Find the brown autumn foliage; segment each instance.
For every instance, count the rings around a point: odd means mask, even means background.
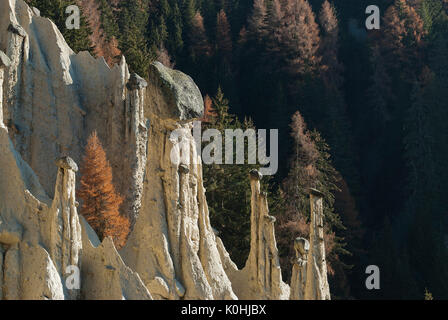
[[[320,62],[320,57],[318,53],[320,40],[319,33],[319,27],[316,22],[315,16],[309,3],[305,0],[285,0],[283,9],[284,14],[282,19],[283,23],[281,32],[282,34],[281,46],[285,48],[286,55],[286,61],[288,61],[288,72],[301,74],[307,72],[314,71]]]
[[[77,0],[76,2],[81,6],[82,10],[86,13],[85,18],[86,18],[92,33],[89,38],[94,47],[95,56],[99,57],[103,57],[108,64],[111,67],[120,61],[121,56],[121,52],[118,48],[118,40],[114,37],[108,38],[105,33],[102,27],[101,18],[100,6],[98,1],[94,0]]]
[[[205,123],[210,123],[214,117],[215,119],[217,115],[217,114],[216,110],[213,107],[213,102],[209,95],[206,95],[204,98],[204,114],[201,120],[201,121]]]
[[[387,9],[384,18],[384,26],[380,41],[381,45],[384,49],[384,53],[386,57],[386,61],[391,66],[400,67],[404,66],[413,69],[418,66],[421,59],[423,40],[425,34],[424,23],[415,9],[407,0],[396,0],[394,4]],[[397,65],[397,60],[401,63]]]
[[[319,34],[319,27],[316,21],[315,16],[307,0],[273,0],[268,11],[265,1],[254,1],[252,14],[249,20],[248,28],[248,32],[251,37],[260,40],[265,37],[267,51],[270,63],[280,66],[281,70],[286,72],[292,76],[299,76],[309,72],[315,71],[320,63],[321,58],[319,52],[320,39]],[[278,60],[275,64],[272,59]]]
[[[310,133],[307,129],[305,121],[298,111],[292,116],[291,129],[291,135],[294,140],[294,153],[290,163],[290,170],[288,176],[283,183],[281,196],[284,200],[285,210],[281,215],[277,216],[278,222],[276,225],[277,243],[284,251],[280,259],[286,276],[289,277],[292,266],[292,259],[295,255],[293,244],[293,239],[300,236],[309,239],[310,225],[309,219],[305,213],[309,208],[310,204],[307,189],[311,187],[316,187],[315,184],[319,177],[319,172],[317,166],[320,155],[318,150],[312,139]],[[327,229],[324,235],[327,255],[333,250],[335,238],[335,234]],[[328,271],[330,275],[335,274],[331,264],[329,262]]]
[[[191,53],[194,58],[197,58],[201,56],[210,57],[212,53],[212,49],[208,41],[205,30],[203,18],[199,11],[195,15],[192,22],[192,27],[191,34],[189,35],[192,45]]]
[[[336,15],[336,11],[333,5],[326,0],[323,4],[319,16],[319,21],[321,26],[322,32],[320,48],[320,53],[322,56],[322,64],[321,68],[324,82],[328,88],[334,88],[339,89],[342,85],[343,80],[341,75],[343,71],[343,65],[338,61],[339,45],[339,30],[338,21]]]
[[[255,38],[259,40],[263,38],[266,32],[266,22],[267,12],[265,0],[254,0],[253,9],[248,21],[248,32]]]
[[[172,68],[176,67],[175,66],[175,62],[169,54],[166,48],[162,45],[157,51],[157,60],[167,67]]]
[[[283,20],[283,10],[279,0],[273,0],[267,21],[268,21],[267,31],[268,31],[267,36],[268,40],[267,41],[267,47],[270,54],[277,56],[282,57],[281,53],[282,47],[278,45],[282,41],[283,37],[282,24],[283,26],[282,18]]]
[[[232,52],[232,41],[230,33],[230,27],[225,11],[221,9],[217,16],[216,34],[217,46],[218,51],[221,56],[228,61],[230,61]]]
[[[130,230],[130,224],[128,219],[119,213],[119,208],[124,199],[115,190],[112,180],[112,169],[106,157],[106,154],[100,142],[96,132],[93,132],[89,138],[85,149],[85,153],[80,171],[81,173],[80,186],[76,196],[82,201],[81,213],[90,225],[96,232],[101,240],[107,237],[111,237],[117,248],[123,247]]]
[[[395,97],[395,93],[391,89],[391,84],[397,80],[392,77],[394,73],[390,70],[398,70],[402,75],[399,80],[403,82],[411,82],[419,76],[423,67],[422,62],[422,54],[424,46],[424,41],[425,31],[423,22],[410,1],[402,0],[396,0],[386,11],[383,20],[383,24],[381,30],[372,33],[371,57],[371,61],[373,68],[372,85],[369,89],[369,95],[372,107],[375,111],[376,118],[375,121],[378,125],[385,125],[391,118],[391,114],[387,107],[387,101]]]
[[[247,43],[248,37],[247,30],[245,26],[243,26],[240,31],[239,34],[238,38],[238,42],[237,42],[240,47],[246,44]]]

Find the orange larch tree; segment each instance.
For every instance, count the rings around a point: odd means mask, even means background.
[[[191,54],[194,60],[200,57],[209,57],[212,53],[212,49],[208,41],[204,25],[204,21],[202,16],[199,11],[195,15],[192,22],[192,28],[191,32],[189,36],[191,43]]]
[[[231,58],[232,50],[232,44],[230,24],[229,23],[226,14],[224,10],[219,10],[221,11],[217,14],[216,33],[216,37],[218,53],[225,59],[229,62]]]
[[[119,213],[119,208],[124,199],[115,190],[112,180],[112,169],[106,157],[106,154],[95,131],[89,137],[85,151],[85,153],[80,171],[81,173],[80,186],[76,196],[82,201],[81,213],[90,225],[97,233],[101,240],[107,237],[111,237],[118,249],[124,245],[130,229],[130,224],[128,219]]]
[[[211,123],[212,121],[212,119],[217,117],[217,113],[213,106],[213,102],[209,95],[206,95],[204,98],[204,114],[201,120],[202,122],[207,123]]]
[[[265,0],[254,0],[252,12],[249,18],[248,23],[248,31],[250,36],[258,40],[262,39],[265,35],[266,31],[266,27],[267,11]]]
[[[321,66],[323,79],[327,88],[340,89],[343,83],[343,78],[342,76],[344,69],[338,59],[339,49],[339,29],[335,6],[326,0],[325,1],[322,6],[319,16],[319,20],[321,27],[322,33],[320,47],[320,53],[322,57],[322,64]]]

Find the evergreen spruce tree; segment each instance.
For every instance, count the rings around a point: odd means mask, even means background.
[[[69,16],[66,12],[67,7],[74,4],[73,2],[68,0],[27,0],[28,4],[37,8],[40,10],[42,16],[49,18],[53,21],[61,32],[69,46],[76,52],[83,51],[88,51],[93,55],[93,47],[90,41],[89,37],[91,33],[90,27],[87,22],[84,13],[81,9],[80,25],[80,29],[67,29],[66,25],[66,21]]]
[[[444,34],[439,34],[435,40],[430,61],[430,66],[435,72],[425,69],[421,77],[420,83],[416,83],[414,89],[413,102],[406,115],[405,122],[405,135],[404,140],[406,161],[408,169],[408,190],[409,194],[404,213],[400,217],[400,230],[404,230],[404,236],[402,232],[399,240],[407,242],[412,265],[416,273],[422,274],[426,283],[437,296],[445,297],[446,288],[444,279],[448,279],[448,270],[444,267],[448,258],[448,250],[441,243],[448,226],[445,210],[446,202],[443,190],[447,189],[446,176],[443,164],[448,160],[448,148],[446,143],[448,136],[448,131],[443,121],[448,115],[445,106],[448,99],[446,80],[448,80],[448,63],[446,63],[445,55],[448,51],[448,40]],[[429,266],[425,265],[427,261],[435,261]]]
[[[148,4],[147,0],[143,0],[141,1],[130,1],[120,2],[119,9],[119,15],[118,22],[120,30],[119,44],[121,50],[125,56],[131,70],[145,77],[146,75],[150,64],[156,57],[157,46],[153,46],[145,35],[148,24],[148,15],[147,10]]]
[[[119,28],[114,12],[112,5],[106,0],[99,0],[100,6],[99,8],[101,13],[101,26],[105,33],[106,37],[108,41],[113,37],[118,38],[119,34]]]
[[[169,36],[166,42],[166,46],[168,51],[175,56],[179,56],[181,54],[184,47],[184,42],[182,32],[183,28],[182,15],[177,2],[173,6],[171,15],[169,19],[169,25],[168,30]]]
[[[244,165],[238,164],[231,165],[217,164],[203,165],[204,179],[204,185],[207,191],[206,194],[209,207],[211,223],[213,227],[217,229],[232,259],[240,268],[244,267],[244,264],[248,256],[250,247],[250,182],[248,177],[249,171],[257,166],[248,164],[246,160]],[[207,129],[211,128],[216,129],[224,136],[226,129],[241,129],[244,131],[250,128],[254,128],[253,123],[249,120],[241,122],[234,116],[229,113],[229,108],[228,101],[225,97],[221,89],[219,88],[217,94],[212,100],[212,108],[208,107],[208,120],[206,124],[204,123],[203,129]],[[222,155],[225,155],[224,144],[222,144]],[[265,178],[264,183],[265,187],[269,180]]]
[[[291,134],[294,141],[293,154],[290,161],[290,170],[288,176],[283,183],[281,192],[284,209],[278,216],[278,223],[276,227],[276,234],[281,255],[282,268],[285,275],[289,278],[295,253],[291,239],[301,236],[307,238],[309,234],[309,228],[310,212],[308,192],[309,188],[316,188],[324,194],[324,211],[326,234],[326,248],[329,261],[335,262],[339,259],[338,255],[347,254],[341,239],[335,236],[334,231],[344,229],[339,216],[334,211],[334,194],[337,190],[337,172],[332,166],[328,152],[328,147],[317,131],[308,131],[302,116],[297,111],[292,118],[291,127]]]
[[[191,34],[193,32],[192,30],[194,22],[195,17],[198,11],[197,10],[196,4],[195,0],[183,0],[182,13],[183,11],[183,25],[185,26],[185,30],[184,30],[187,34]],[[189,38],[187,37],[183,37],[187,39]]]

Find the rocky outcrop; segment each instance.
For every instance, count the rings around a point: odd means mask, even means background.
[[[178,122],[183,121],[187,122],[202,116],[203,112],[203,99],[198,87],[190,77],[179,71],[170,69],[166,67],[159,62],[155,62],[151,67],[149,75],[149,80],[152,85],[148,88],[147,92],[148,102],[151,106],[150,113],[164,119],[173,119]]]
[[[329,300],[330,298],[329,284],[328,283],[325,251],[323,217],[323,194],[317,190],[310,188],[311,219],[310,232],[310,249],[308,253],[308,257],[306,283],[304,297],[305,300]]]
[[[65,297],[62,285],[62,278],[49,254],[49,247],[45,247],[45,241],[41,231],[50,229],[49,208],[51,202],[46,195],[33,172],[15,151],[7,133],[7,129],[0,127],[0,187],[0,256],[0,297],[4,299],[61,299]]]
[[[82,243],[83,247],[82,256],[81,281],[81,298],[88,300],[151,300],[152,297],[147,288],[140,279],[139,275],[126,266],[117,251],[111,239],[107,237],[101,244],[94,231],[82,217],[81,221],[83,232]]]
[[[124,208],[133,222],[139,210],[146,150],[147,120],[141,118],[144,98],[141,87],[127,86],[130,75],[124,58],[111,69],[102,58],[95,59],[87,52],[74,53],[68,46],[56,26],[48,19],[40,16],[21,0],[1,1],[0,20],[0,48],[12,60],[5,73],[4,122],[8,126],[10,137],[22,157],[31,167],[38,177],[47,194],[53,197],[53,188],[56,175],[53,169],[53,160],[65,156],[71,156],[78,164],[86,141],[92,131],[96,130],[105,148],[113,170],[122,173],[114,175],[114,186],[125,197]]]
[[[65,157],[58,160],[55,168],[58,172],[55,189],[55,198],[51,201],[46,195],[37,178],[31,169],[14,149],[5,128],[0,128],[0,211],[0,299],[77,299],[81,298],[96,299],[151,299],[150,294],[138,275],[125,265],[109,238],[100,244],[98,240],[91,242],[93,232],[90,228],[82,234],[74,197],[76,164],[72,159]],[[83,278],[77,280],[84,285],[80,287],[67,287],[68,276],[79,275],[79,269]]]
[[[260,182],[262,178],[261,173],[256,170],[252,170],[249,174],[252,194],[251,199],[251,243],[249,256],[243,269],[239,271],[234,264],[230,263],[228,256],[223,245],[220,245],[221,256],[227,260],[226,264],[226,271],[232,282],[235,292],[240,299],[281,300],[289,299],[290,289],[288,285],[282,281],[278,251],[275,238],[274,225],[276,219],[269,214],[267,199],[267,195],[261,191]]]
[[[81,236],[81,228],[77,212],[75,197],[75,175],[78,170],[76,163],[70,157],[64,157],[55,162],[58,169],[54,199],[48,213],[48,220],[46,220],[48,228],[43,229],[41,233],[45,243],[49,249],[50,255],[58,273],[64,276],[61,278],[65,281],[66,270],[70,266],[80,268],[80,252],[82,247]],[[70,294],[73,299],[77,298],[77,291],[71,291]]]
[[[193,126],[189,122],[202,115],[203,103],[199,89],[189,77],[179,72],[167,68],[156,62],[150,69],[149,82],[146,94],[148,103],[145,107],[145,114],[151,121],[142,206],[136,225],[126,245],[120,252],[127,265],[138,272],[154,297],[160,299],[236,299],[229,280],[223,269],[208,216],[208,210],[202,180],[202,169],[191,130]],[[184,157],[181,152],[187,152],[188,156]],[[187,158],[184,162],[174,160]]]
[[[296,258],[293,266],[291,282],[291,294],[290,299],[295,300],[331,300],[327,275],[327,270],[325,252],[323,216],[323,194],[319,191],[315,189],[310,189],[311,220],[310,229],[310,241],[303,238],[296,238],[294,245],[296,253]]]
[[[77,291],[65,295],[64,292],[63,281],[50,256],[44,248],[39,246],[28,246],[27,244],[23,244],[17,254],[21,256],[22,263],[21,264],[20,285],[17,291],[19,299],[30,300],[60,300],[77,298]],[[6,292],[12,287],[8,286],[5,286]]]
[[[201,93],[191,78],[181,72],[170,69],[157,62],[151,66],[147,81],[135,74],[130,74],[125,59],[111,69],[101,58],[95,59],[85,52],[76,54],[68,47],[56,26],[20,0],[0,1],[0,136],[0,299],[288,299],[290,288],[282,280],[274,231],[275,218],[269,214],[266,195],[260,189],[261,174],[257,171],[251,171],[251,250],[245,268],[239,271],[211,226],[203,182],[199,143],[193,136],[193,121],[203,116],[203,102]],[[78,166],[86,139],[93,130],[97,131],[113,168],[115,187],[126,197],[121,209],[128,214],[134,226],[125,247],[118,252],[110,238],[101,243],[93,230],[78,214],[75,195]],[[312,194],[312,229],[308,255],[298,246],[303,264],[296,270],[291,297],[310,299],[329,299],[322,228],[322,200]]]
[[[295,260],[293,266],[291,278],[291,285],[290,300],[304,300],[305,290],[306,285],[307,267],[307,262],[309,250],[309,241],[301,237],[295,239],[294,245],[295,253],[296,253]]]
[[[5,69],[9,67],[10,65],[10,60],[6,54],[2,51],[0,49],[0,127],[4,127],[3,116],[3,91],[4,73]]]

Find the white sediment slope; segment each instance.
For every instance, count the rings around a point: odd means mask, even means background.
[[[191,131],[193,121],[203,115],[203,102],[201,93],[190,77],[156,62],[151,66],[147,81],[135,74],[130,74],[124,56],[118,65],[110,68],[101,57],[96,59],[86,52],[76,54],[70,49],[55,25],[21,0],[0,0],[0,299],[290,299],[290,292],[304,292],[307,299],[329,299],[323,241],[318,240],[321,230],[313,231],[313,248],[305,259],[313,259],[313,265],[300,269],[308,281],[295,281],[292,289],[282,281],[274,230],[274,219],[269,214],[265,195],[260,193],[260,175],[253,171],[250,176],[252,188],[252,236],[250,256],[244,270],[238,270],[211,226],[200,164],[172,163],[170,156],[180,150],[179,144],[189,144],[192,158],[200,159]],[[125,198],[122,210],[131,220],[133,228],[125,247],[118,252],[110,238],[101,242],[83,218],[78,216],[75,194],[78,166],[87,138],[96,129],[113,169],[115,187]],[[172,140],[171,131],[185,128],[179,140]],[[72,270],[79,270],[79,287],[73,280],[77,273]],[[313,212],[319,213],[318,202],[314,202]]]

